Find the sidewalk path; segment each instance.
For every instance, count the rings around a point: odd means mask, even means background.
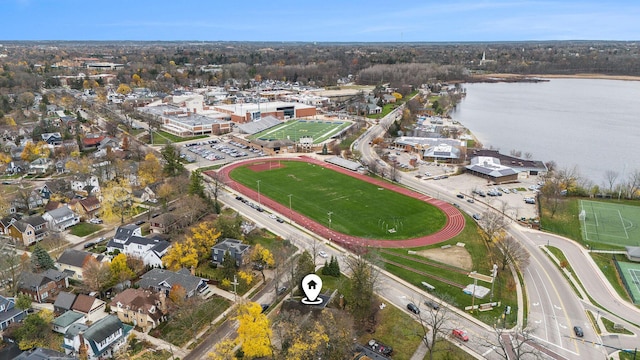
[[[161,339],[156,338],[149,335],[145,333],[132,329],[131,332],[140,340],[147,341],[152,344],[158,349],[169,351],[175,357],[180,358],[184,358],[188,353],[188,352]]]

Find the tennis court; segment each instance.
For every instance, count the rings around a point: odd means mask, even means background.
[[[640,230],[638,226],[640,223],[640,207],[602,202],[585,200],[581,200],[579,217],[582,226],[583,238],[587,241],[622,246],[640,246]]]
[[[288,139],[297,143],[301,137],[309,137],[313,138],[313,143],[318,144],[329,139],[338,134],[353,123],[346,121],[307,120],[293,120],[265,130],[250,136],[250,139],[258,139],[268,141]]]
[[[640,304],[640,264],[636,263],[624,262],[617,262],[619,272],[622,278],[626,288],[632,298],[634,304]]]

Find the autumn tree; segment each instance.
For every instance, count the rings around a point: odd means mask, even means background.
[[[22,160],[31,162],[39,158],[46,158],[50,156],[50,151],[46,142],[41,141],[37,143],[28,142],[25,146],[20,156]]]
[[[126,95],[132,92],[131,88],[126,84],[120,84],[117,89],[116,92],[119,94]]]
[[[130,212],[133,201],[132,192],[128,179],[121,179],[107,182],[101,189],[102,200],[101,203],[101,217],[106,221],[113,221],[119,218],[122,224],[124,221],[124,216]]]
[[[98,261],[96,258],[92,257],[84,264],[82,272],[83,278],[83,286],[87,291],[91,292],[95,291],[100,292],[104,291],[107,287],[110,281],[111,277],[110,267],[108,263]]]
[[[208,354],[208,360],[236,360],[235,351],[235,347],[237,346],[236,339],[227,338],[217,343],[214,347],[213,351]]]
[[[145,160],[139,163],[138,172],[138,178],[140,185],[144,187],[148,185],[156,182],[161,179],[163,170],[162,166],[157,158],[154,153],[150,152],[145,156]]]
[[[54,336],[50,329],[50,324],[53,319],[51,311],[45,309],[37,313],[29,314],[15,330],[11,334],[12,338],[16,339],[18,346],[21,350],[27,350],[36,347],[49,347]]]
[[[496,248],[499,252],[500,262],[503,271],[507,265],[512,264],[521,270],[522,270],[528,266],[530,258],[530,254],[523,244],[510,235],[505,235],[496,239],[495,244]]]
[[[92,166],[94,161],[88,157],[80,157],[80,153],[72,153],[71,156],[74,159],[71,161],[67,161],[65,165],[66,169],[70,171],[72,174],[76,174],[87,175],[91,174],[93,169]]]
[[[213,221],[206,222],[202,222],[198,224],[190,229],[190,234],[186,239],[191,241],[198,255],[198,261],[201,262],[211,257],[211,249],[216,243],[221,233],[217,230]]]
[[[491,210],[486,210],[480,218],[479,223],[482,230],[479,229],[480,233],[482,237],[487,243],[491,243],[499,236],[503,233],[505,228],[508,224],[504,215],[498,212]]]
[[[182,268],[196,268],[198,265],[198,253],[195,244],[188,238],[181,242],[175,242],[162,259],[164,266],[170,270],[178,270]]]
[[[22,310],[26,310],[30,308],[32,304],[32,301],[30,296],[25,294],[19,294],[16,298],[15,306],[19,309]]]
[[[238,322],[238,328],[237,330],[239,343],[242,344],[242,349],[246,358],[254,358],[272,355],[272,348],[271,339],[272,333],[269,320],[266,315],[262,313],[262,308],[258,303],[252,302],[247,302],[242,304],[238,307],[236,319]]]
[[[182,285],[178,284],[173,284],[170,290],[168,297],[172,304],[179,307],[184,304],[185,300],[187,296],[186,291]]]
[[[42,272],[51,269],[56,269],[54,261],[46,250],[38,244],[36,244],[33,251],[31,259],[32,267],[35,272]]]
[[[264,282],[266,279],[264,273],[264,268],[274,266],[275,263],[273,255],[268,249],[264,248],[261,244],[256,244],[253,248],[251,255],[251,261],[258,265]]]
[[[110,270],[112,282],[117,284],[123,282],[123,281],[132,279],[136,274],[128,267],[127,262],[127,257],[125,253],[120,253],[113,258],[110,264]]]

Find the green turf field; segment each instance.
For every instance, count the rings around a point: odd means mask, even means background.
[[[633,300],[634,304],[640,304],[640,264],[628,262],[617,262],[619,269],[620,276],[622,277],[627,289],[631,296]]]
[[[259,179],[260,193],[288,207],[291,194],[291,205],[292,209],[324,225],[344,234],[373,239],[407,239],[431,234],[441,229],[446,224],[446,217],[442,211],[435,207],[426,203],[374,185],[337,172],[304,162],[290,161],[282,161],[283,168],[274,169],[257,172],[247,167],[241,167],[232,171],[230,175],[234,180],[257,191]]]
[[[251,139],[258,139],[267,141],[288,139],[297,143],[300,137],[312,137],[315,144],[319,144],[337,134],[352,124],[346,121],[333,121],[311,120],[293,120],[255,134],[249,137]]]
[[[640,246],[640,229],[638,226],[640,223],[640,207],[603,202],[584,200],[580,200],[579,212],[585,216],[579,215],[582,227],[583,237],[586,241],[607,244],[622,246]]]

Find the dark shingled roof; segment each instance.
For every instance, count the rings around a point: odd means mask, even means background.
[[[66,249],[60,256],[57,261],[59,263],[73,266],[81,268],[83,267],[85,263],[91,255],[89,252],[79,250],[71,249]]]
[[[113,315],[109,315],[99,320],[93,324],[85,331],[84,336],[87,339],[99,343],[106,339],[110,336],[118,331],[118,330],[123,328],[123,323],[117,318],[119,317]]]
[[[72,293],[66,292],[60,292],[57,296],[57,297],[54,303],[54,307],[55,307],[68,310],[71,309],[74,302],[76,298],[76,295]]]
[[[63,353],[49,349],[39,347],[25,352],[14,358],[14,360],[55,360],[78,359],[71,355],[67,355]]]

